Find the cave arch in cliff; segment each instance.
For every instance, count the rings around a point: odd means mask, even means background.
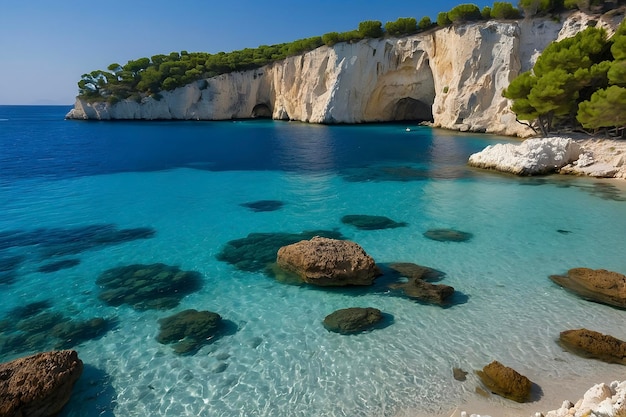
[[[397,121],[433,121],[432,107],[432,103],[426,103],[417,99],[409,97],[404,97],[395,103],[392,113],[392,120]]]
[[[251,116],[253,118],[271,118],[272,116],[272,111],[270,107],[266,104],[264,103],[259,103],[253,108]]]

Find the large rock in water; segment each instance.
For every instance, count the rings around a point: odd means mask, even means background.
[[[626,276],[619,273],[602,269],[596,270],[585,268],[573,268],[568,271],[566,275],[553,275],[549,278],[559,285],[572,292],[577,294],[586,299],[620,308],[626,309]]]
[[[376,277],[382,274],[374,261],[358,244],[350,241],[331,239],[320,237],[314,237],[310,240],[305,240],[279,248],[277,255],[277,266],[286,271],[296,274],[306,283],[322,286],[371,285]]]
[[[378,309],[369,307],[365,308],[355,307],[337,310],[324,318],[323,325],[330,331],[343,334],[351,334],[361,332],[369,329],[376,324],[380,322],[383,318],[382,312]]]
[[[567,350],[580,356],[598,359],[610,363],[616,363],[626,365],[626,342],[609,335],[604,334],[586,329],[579,329],[575,330],[568,330],[560,333],[559,343]]]
[[[0,417],[43,417],[56,415],[70,399],[72,388],[83,372],[83,362],[79,359],[76,351],[68,350],[41,353],[0,364]]]
[[[532,384],[529,379],[511,368],[505,366],[496,360],[484,367],[482,371],[477,371],[477,374],[490,391],[503,397],[522,403],[530,399]]]
[[[520,144],[502,144],[490,145],[480,152],[473,154],[469,157],[469,165],[480,168],[492,169],[519,175],[538,175],[552,173],[577,160],[582,152],[580,146],[569,138],[552,137],[554,138],[528,139]]]

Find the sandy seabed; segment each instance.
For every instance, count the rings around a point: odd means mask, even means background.
[[[492,394],[487,397],[477,393],[467,397],[463,403],[451,405],[449,410],[438,414],[427,414],[407,411],[396,415],[395,417],[459,417],[464,410],[468,415],[475,414],[482,416],[501,417],[534,417],[539,413],[546,415],[548,411],[559,409],[565,400],[570,401],[574,404],[583,397],[586,391],[594,385],[603,382],[608,385],[611,381],[624,380],[626,374],[624,369],[620,369],[621,365],[615,365],[615,370],[605,375],[605,379],[601,381],[590,381],[586,382],[579,380],[575,381],[550,379],[542,380],[533,380],[533,396],[541,396],[527,403],[517,403]]]
[[[594,385],[603,382],[607,384],[616,380],[624,380],[626,372],[617,366],[615,370],[605,376],[603,381],[584,381],[550,380],[551,379],[532,381],[536,386],[540,387],[540,393],[535,400],[523,404],[519,404],[493,395],[486,397],[477,393],[467,398],[464,403],[450,406],[449,410],[436,415],[415,413],[408,412],[396,415],[399,417],[460,417],[463,410],[469,415],[474,414],[495,417],[533,417],[539,413],[545,414],[549,411],[558,409],[565,400],[575,403],[582,398],[586,391]],[[626,179],[626,140],[602,138],[601,139],[580,137],[571,138],[580,145],[584,152],[592,156],[594,163],[586,167],[580,168],[571,165],[561,173],[572,175],[578,175],[599,176],[594,174],[608,170],[615,170],[613,178],[622,180]],[[626,189],[626,181],[616,181],[615,185],[622,186]]]

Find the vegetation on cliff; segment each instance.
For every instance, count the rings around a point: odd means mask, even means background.
[[[521,74],[504,90],[503,95],[513,101],[512,109],[520,120],[529,121],[531,126],[541,131],[543,135],[565,128],[582,128],[594,131],[601,129],[610,129],[614,135],[623,135],[626,124],[626,20],[620,26],[612,38],[608,39],[605,31],[599,28],[589,27],[575,36],[550,44],[537,60],[532,70]]]
[[[357,29],[345,32],[330,32],[323,35],[275,45],[262,45],[256,48],[246,48],[242,50],[213,54],[202,52],[173,52],[167,55],[156,55],[149,58],[145,57],[129,61],[123,65],[116,63],[110,64],[106,70],[96,70],[82,75],[78,83],[79,97],[88,101],[107,101],[113,103],[123,99],[134,99],[138,101],[147,96],[160,100],[160,92],[174,89],[196,81],[231,72],[248,70],[261,67],[267,64],[309,51],[324,45],[330,46],[342,42],[355,42],[367,38],[378,38],[386,36],[401,37],[421,32],[436,26],[427,15],[418,21],[411,17],[401,17],[384,25],[379,21],[365,21],[360,23]],[[456,22],[471,20],[475,17],[481,18],[481,13],[476,14],[477,7],[473,5],[460,5],[450,11]],[[496,2],[493,7],[494,11],[501,7],[514,9],[510,3]],[[494,14],[483,18],[500,18]]]
[[[114,63],[108,66],[106,70],[96,70],[82,75],[78,83],[79,91],[78,97],[88,101],[105,101],[112,103],[125,99],[133,99],[139,101],[145,97],[161,98],[160,93],[225,73],[255,69],[290,56],[298,55],[325,45],[331,46],[341,42],[356,42],[365,38],[398,37],[410,35],[435,27],[472,21],[492,19],[518,19],[523,14],[509,2],[494,2],[492,7],[486,7],[481,11],[475,4],[461,4],[446,12],[439,13],[436,24],[427,15],[418,21],[411,17],[401,17],[384,25],[379,21],[365,21],[360,23],[357,29],[345,32],[332,32],[283,44],[266,45],[229,52],[221,52],[214,54],[203,52],[172,52],[166,55],[161,54],[129,61],[125,64]],[[626,3],[626,0],[522,0],[518,3],[528,17],[538,13],[552,13],[565,7],[586,10],[615,7],[619,4]]]

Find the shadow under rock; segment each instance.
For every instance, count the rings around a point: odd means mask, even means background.
[[[542,388],[537,384],[533,382],[531,382],[531,394],[529,402],[536,402],[540,400],[543,396],[544,394]]]
[[[113,387],[111,381],[111,376],[104,371],[89,364],[84,364],[83,372],[80,378],[75,384],[69,402],[56,417],[82,417],[86,416],[115,417],[114,408],[115,410],[117,399],[117,393]]]

